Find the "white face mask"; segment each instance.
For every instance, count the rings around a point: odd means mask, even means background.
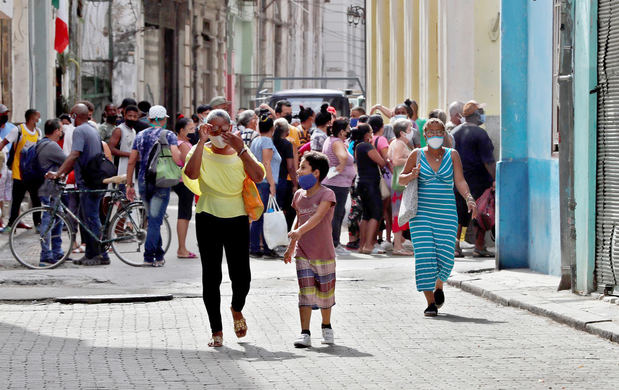
[[[438,149],[443,145],[444,137],[434,136],[436,137],[432,137],[427,140],[427,144],[432,148],[434,149]]]
[[[216,148],[221,149],[225,148],[226,144],[221,136],[210,136],[210,139],[212,143]]]
[[[397,120],[402,119],[407,119],[409,118],[405,115],[396,115],[392,117],[390,121],[391,124],[395,123]]]

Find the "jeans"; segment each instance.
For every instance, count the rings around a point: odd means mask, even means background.
[[[155,261],[163,261],[165,253],[162,246],[161,227],[167,208],[170,198],[170,188],[161,188],[157,187],[153,184],[147,183],[140,183],[139,186],[140,193],[146,209],[147,215],[147,233],[145,245],[144,261],[151,263]]]
[[[62,243],[61,233],[62,234],[63,223],[61,219],[57,218],[52,221],[51,215],[45,211],[42,215],[40,226],[41,238],[41,253],[40,260],[50,263],[54,263],[65,255],[61,247]],[[43,205],[50,205],[50,197],[39,197]],[[49,229],[50,224],[52,224],[52,228]]]
[[[337,247],[340,243],[341,228],[344,216],[346,211],[345,207],[349,191],[349,187],[326,186],[334,192],[336,197],[336,204],[334,210],[334,215],[332,221],[332,235],[333,239],[334,247]]]
[[[87,259],[92,259],[97,256],[101,255],[103,259],[108,259],[109,257],[97,240],[101,238],[101,222],[99,216],[100,205],[103,197],[103,193],[80,193],[80,212],[82,220],[86,226],[94,235],[94,237],[82,228],[82,242],[86,244],[86,251],[85,255]]]
[[[263,250],[268,252],[269,248],[264,240],[263,233],[263,215],[259,219],[251,223],[250,234],[250,251],[253,253],[260,252],[260,244],[262,241]],[[268,183],[256,183],[257,188],[264,206],[264,211],[267,212],[267,206],[270,193],[270,187]]]
[[[220,310],[221,300],[220,287],[222,280],[222,258],[224,248],[228,267],[228,272],[232,289],[232,296],[231,307],[238,312],[243,310],[250,287],[251,275],[248,247],[249,231],[249,221],[247,216],[243,216],[231,218],[219,218],[207,213],[196,213],[196,232],[202,267],[203,298],[209,319],[210,326],[213,333],[223,330]]]
[[[288,231],[290,231],[293,223],[296,216],[296,212],[292,206],[293,193],[292,192],[292,182],[288,180],[280,179],[276,187],[276,199],[279,206],[284,213],[286,219]]]
[[[27,183],[17,179],[13,179],[12,199],[9,222],[7,226],[12,226],[13,222],[16,220],[20,213],[20,208],[26,192],[29,192],[33,208],[41,205],[38,193],[38,189],[41,183]],[[41,218],[40,213],[34,213],[33,218],[35,225],[39,225],[41,222]]]

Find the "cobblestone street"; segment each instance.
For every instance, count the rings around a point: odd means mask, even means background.
[[[430,319],[422,317],[424,298],[414,290],[410,260],[385,258],[368,261],[343,261],[336,290],[336,301],[332,319],[337,345],[329,347],[320,344],[320,321],[316,311],[312,323],[313,349],[294,349],[292,342],[299,331],[294,267],[259,260],[253,263],[254,279],[245,312],[249,329],[248,336],[239,343],[234,335],[228,309],[230,286],[228,282],[223,283],[224,348],[212,349],[207,346],[209,335],[206,313],[201,298],[176,298],[172,301],[142,304],[63,305],[59,304],[2,304],[0,309],[0,384],[9,389],[69,388],[82,389],[169,388],[462,388],[529,388],[552,389],[615,388],[619,380],[619,345],[517,309],[501,306],[450,287],[446,289],[447,301],[438,318]],[[273,276],[271,269],[281,266],[281,277]]]

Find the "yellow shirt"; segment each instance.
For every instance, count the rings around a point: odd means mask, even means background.
[[[183,175],[183,181],[193,192],[200,196],[196,208],[196,213],[204,212],[219,218],[230,218],[247,215],[242,196],[243,182],[246,176],[242,160],[236,154],[228,155],[215,154],[209,147],[204,146],[199,178],[192,180]],[[197,147],[193,146],[186,156],[185,167]],[[255,156],[247,149],[247,153],[264,169],[263,165],[256,160]]]
[[[301,144],[299,130],[296,126],[289,125],[289,133],[288,137],[286,137],[288,141],[290,141],[297,150],[299,148]]]
[[[12,165],[12,175],[13,179],[21,180],[21,176],[19,167],[20,165],[20,157],[22,149],[27,145],[34,145],[38,140],[39,136],[38,131],[35,130],[34,134],[30,134],[23,124],[19,128],[20,133],[21,131],[21,136],[17,145],[16,145],[14,157]]]

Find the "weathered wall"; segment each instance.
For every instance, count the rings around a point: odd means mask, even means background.
[[[503,25],[501,74],[502,78],[502,98],[501,159],[497,184],[497,206],[499,210],[498,245],[497,261],[500,268],[511,268],[528,267],[538,272],[560,275],[560,241],[558,159],[551,154],[552,98],[552,38],[553,2],[534,2],[523,0],[503,0],[503,15],[519,15],[519,18],[503,18]]]
[[[597,95],[589,92],[596,87],[598,82],[597,75],[597,0],[575,1],[575,48],[574,103],[574,154],[579,162],[574,164],[574,191],[576,206],[575,212],[576,234],[576,290],[582,292],[594,291],[595,250],[596,180],[596,144]]]

